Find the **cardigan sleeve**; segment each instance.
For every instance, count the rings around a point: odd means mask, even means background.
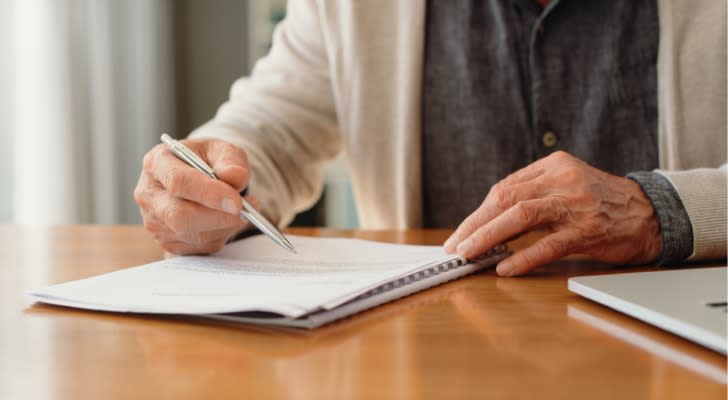
[[[320,195],[322,188],[321,168],[324,162],[334,158],[342,148],[329,73],[329,65],[316,2],[307,0],[289,0],[286,17],[275,30],[271,49],[267,55],[256,63],[251,76],[239,79],[233,84],[228,102],[222,105],[213,119],[195,130],[189,137],[218,138],[240,146],[248,155],[250,174],[249,189],[260,201],[263,213],[280,227],[289,223],[297,213],[310,207]]]
[[[627,174],[626,177],[637,182],[651,201],[656,213],[662,235],[663,243],[662,253],[658,260],[658,264],[663,265],[684,262],[693,252],[693,232],[689,217],[678,193],[669,181],[662,175],[655,172],[640,171]]]
[[[679,171],[655,170],[668,179],[680,197],[691,222],[693,236],[693,250],[688,260],[696,260],[722,258],[726,256],[728,218],[727,167],[725,163],[719,168],[703,168]]]

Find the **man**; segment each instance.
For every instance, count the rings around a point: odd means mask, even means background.
[[[610,263],[676,262],[726,256],[726,167],[726,149],[725,2],[520,0],[396,1],[387,0],[360,2],[290,0],[287,19],[277,29],[270,54],[258,62],[251,77],[235,82],[230,99],[210,122],[193,133],[187,144],[207,159],[223,182],[213,182],[176,159],[161,145],[148,152],[135,196],[147,227],[165,249],[178,254],[214,252],[238,232],[249,228],[237,216],[242,204],[236,193],[248,185],[251,199],[280,226],[315,202],[321,191],[321,165],[345,149],[349,163],[362,228],[390,228],[460,226],[445,244],[446,250],[472,258],[517,235],[538,228],[549,232],[541,240],[501,262],[496,269],[501,276],[518,275],[572,253],[584,253]]]

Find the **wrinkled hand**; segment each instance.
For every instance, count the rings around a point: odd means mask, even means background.
[[[194,139],[181,141],[209,164],[213,169],[219,180],[214,180],[179,159],[169,151],[166,145],[160,143],[145,155],[142,172],[134,193],[134,198],[140,208],[145,226],[165,250],[177,254],[207,254],[219,251],[230,237],[247,226],[247,222],[239,217],[243,203],[238,192],[247,186],[248,176],[247,156],[239,147],[220,140],[210,139]],[[256,201],[247,197],[255,205]]]
[[[500,276],[513,276],[523,274],[539,266],[556,260],[567,255],[577,253],[589,255],[600,261],[611,263],[644,263],[656,260],[662,252],[662,236],[655,211],[649,199],[636,182],[603,172],[564,152],[556,152],[510,175],[492,187],[482,204],[464,220],[445,244],[445,250],[472,259],[501,243],[528,231],[545,228],[549,233],[531,246],[517,252],[499,263],[496,270]]]

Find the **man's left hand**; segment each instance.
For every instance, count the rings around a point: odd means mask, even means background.
[[[447,252],[473,259],[501,243],[532,230],[545,228],[549,233],[532,245],[501,261],[497,267],[498,274],[502,276],[521,275],[535,268],[574,253],[589,255],[600,261],[611,263],[646,263],[656,260],[662,252],[662,237],[657,216],[650,200],[636,182],[603,172],[564,152],[556,152],[510,175],[492,187],[482,204],[463,221],[444,245]]]

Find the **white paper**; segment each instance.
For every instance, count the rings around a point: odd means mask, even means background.
[[[438,246],[397,245],[353,239],[288,236],[299,254],[289,254],[266,237],[256,236],[229,245],[213,256],[199,257],[178,257],[81,280],[52,286],[29,293],[38,301],[89,309],[127,312],[185,314],[204,314],[249,311],[269,311],[292,317],[297,317],[319,309],[328,304],[338,304],[343,299],[352,297],[432,263],[452,259]]]

